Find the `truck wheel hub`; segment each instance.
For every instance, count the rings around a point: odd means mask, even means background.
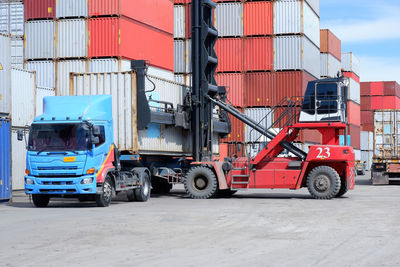
[[[104,197],[107,199],[111,198],[112,192],[112,188],[110,184],[109,183],[105,183],[104,186]]]
[[[206,178],[204,177],[196,177],[194,180],[194,188],[197,190],[203,190],[207,187],[208,183]]]
[[[330,186],[330,179],[325,175],[321,175],[317,177],[314,184],[315,185],[315,189],[320,192],[324,192],[328,190]]]

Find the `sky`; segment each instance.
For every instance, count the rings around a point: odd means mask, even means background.
[[[396,81],[400,83],[400,0],[320,0],[321,10],[321,28],[325,29],[328,28],[342,41],[342,52],[352,52],[361,60],[361,81]]]

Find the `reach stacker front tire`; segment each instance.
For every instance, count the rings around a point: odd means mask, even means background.
[[[102,188],[101,193],[96,195],[96,202],[98,207],[108,207],[111,202],[113,196],[114,188],[110,177],[108,176],[107,176],[104,181]]]
[[[49,203],[50,198],[47,195],[33,194],[32,197],[33,202],[36,207],[47,207]]]
[[[345,181],[341,181],[341,184],[340,189],[338,193],[335,197],[340,197],[346,194],[347,193],[349,188],[348,187],[348,183]]]
[[[190,169],[186,176],[184,180],[184,186],[186,191],[192,199],[205,199],[213,197],[217,191],[217,179],[215,175],[211,169],[207,167],[200,166]]]
[[[341,187],[341,181],[339,176],[337,172],[332,168],[328,166],[318,166],[313,169],[309,174],[307,178],[307,187],[310,193],[314,198],[319,199],[331,199],[338,194]]]
[[[142,181],[141,184],[140,188],[136,189],[135,190],[134,192],[136,200],[141,202],[145,202],[150,198],[151,186],[151,182],[149,177],[147,173],[143,173]]]

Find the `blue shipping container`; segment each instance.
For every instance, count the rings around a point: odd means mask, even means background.
[[[345,140],[344,135],[340,135],[339,138],[339,144],[342,146],[346,145],[345,144]],[[348,139],[347,144],[349,146],[351,146],[351,136],[349,135],[347,135]]]
[[[11,132],[10,123],[9,119],[0,118],[0,201],[6,201],[11,199],[12,188],[11,187]]]

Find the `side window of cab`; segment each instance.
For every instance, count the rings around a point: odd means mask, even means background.
[[[98,127],[100,134],[99,136],[98,134],[99,139],[99,143],[95,145],[97,146],[94,147],[98,147],[105,143],[106,136],[105,133],[105,127],[103,126],[96,126],[94,127]]]

